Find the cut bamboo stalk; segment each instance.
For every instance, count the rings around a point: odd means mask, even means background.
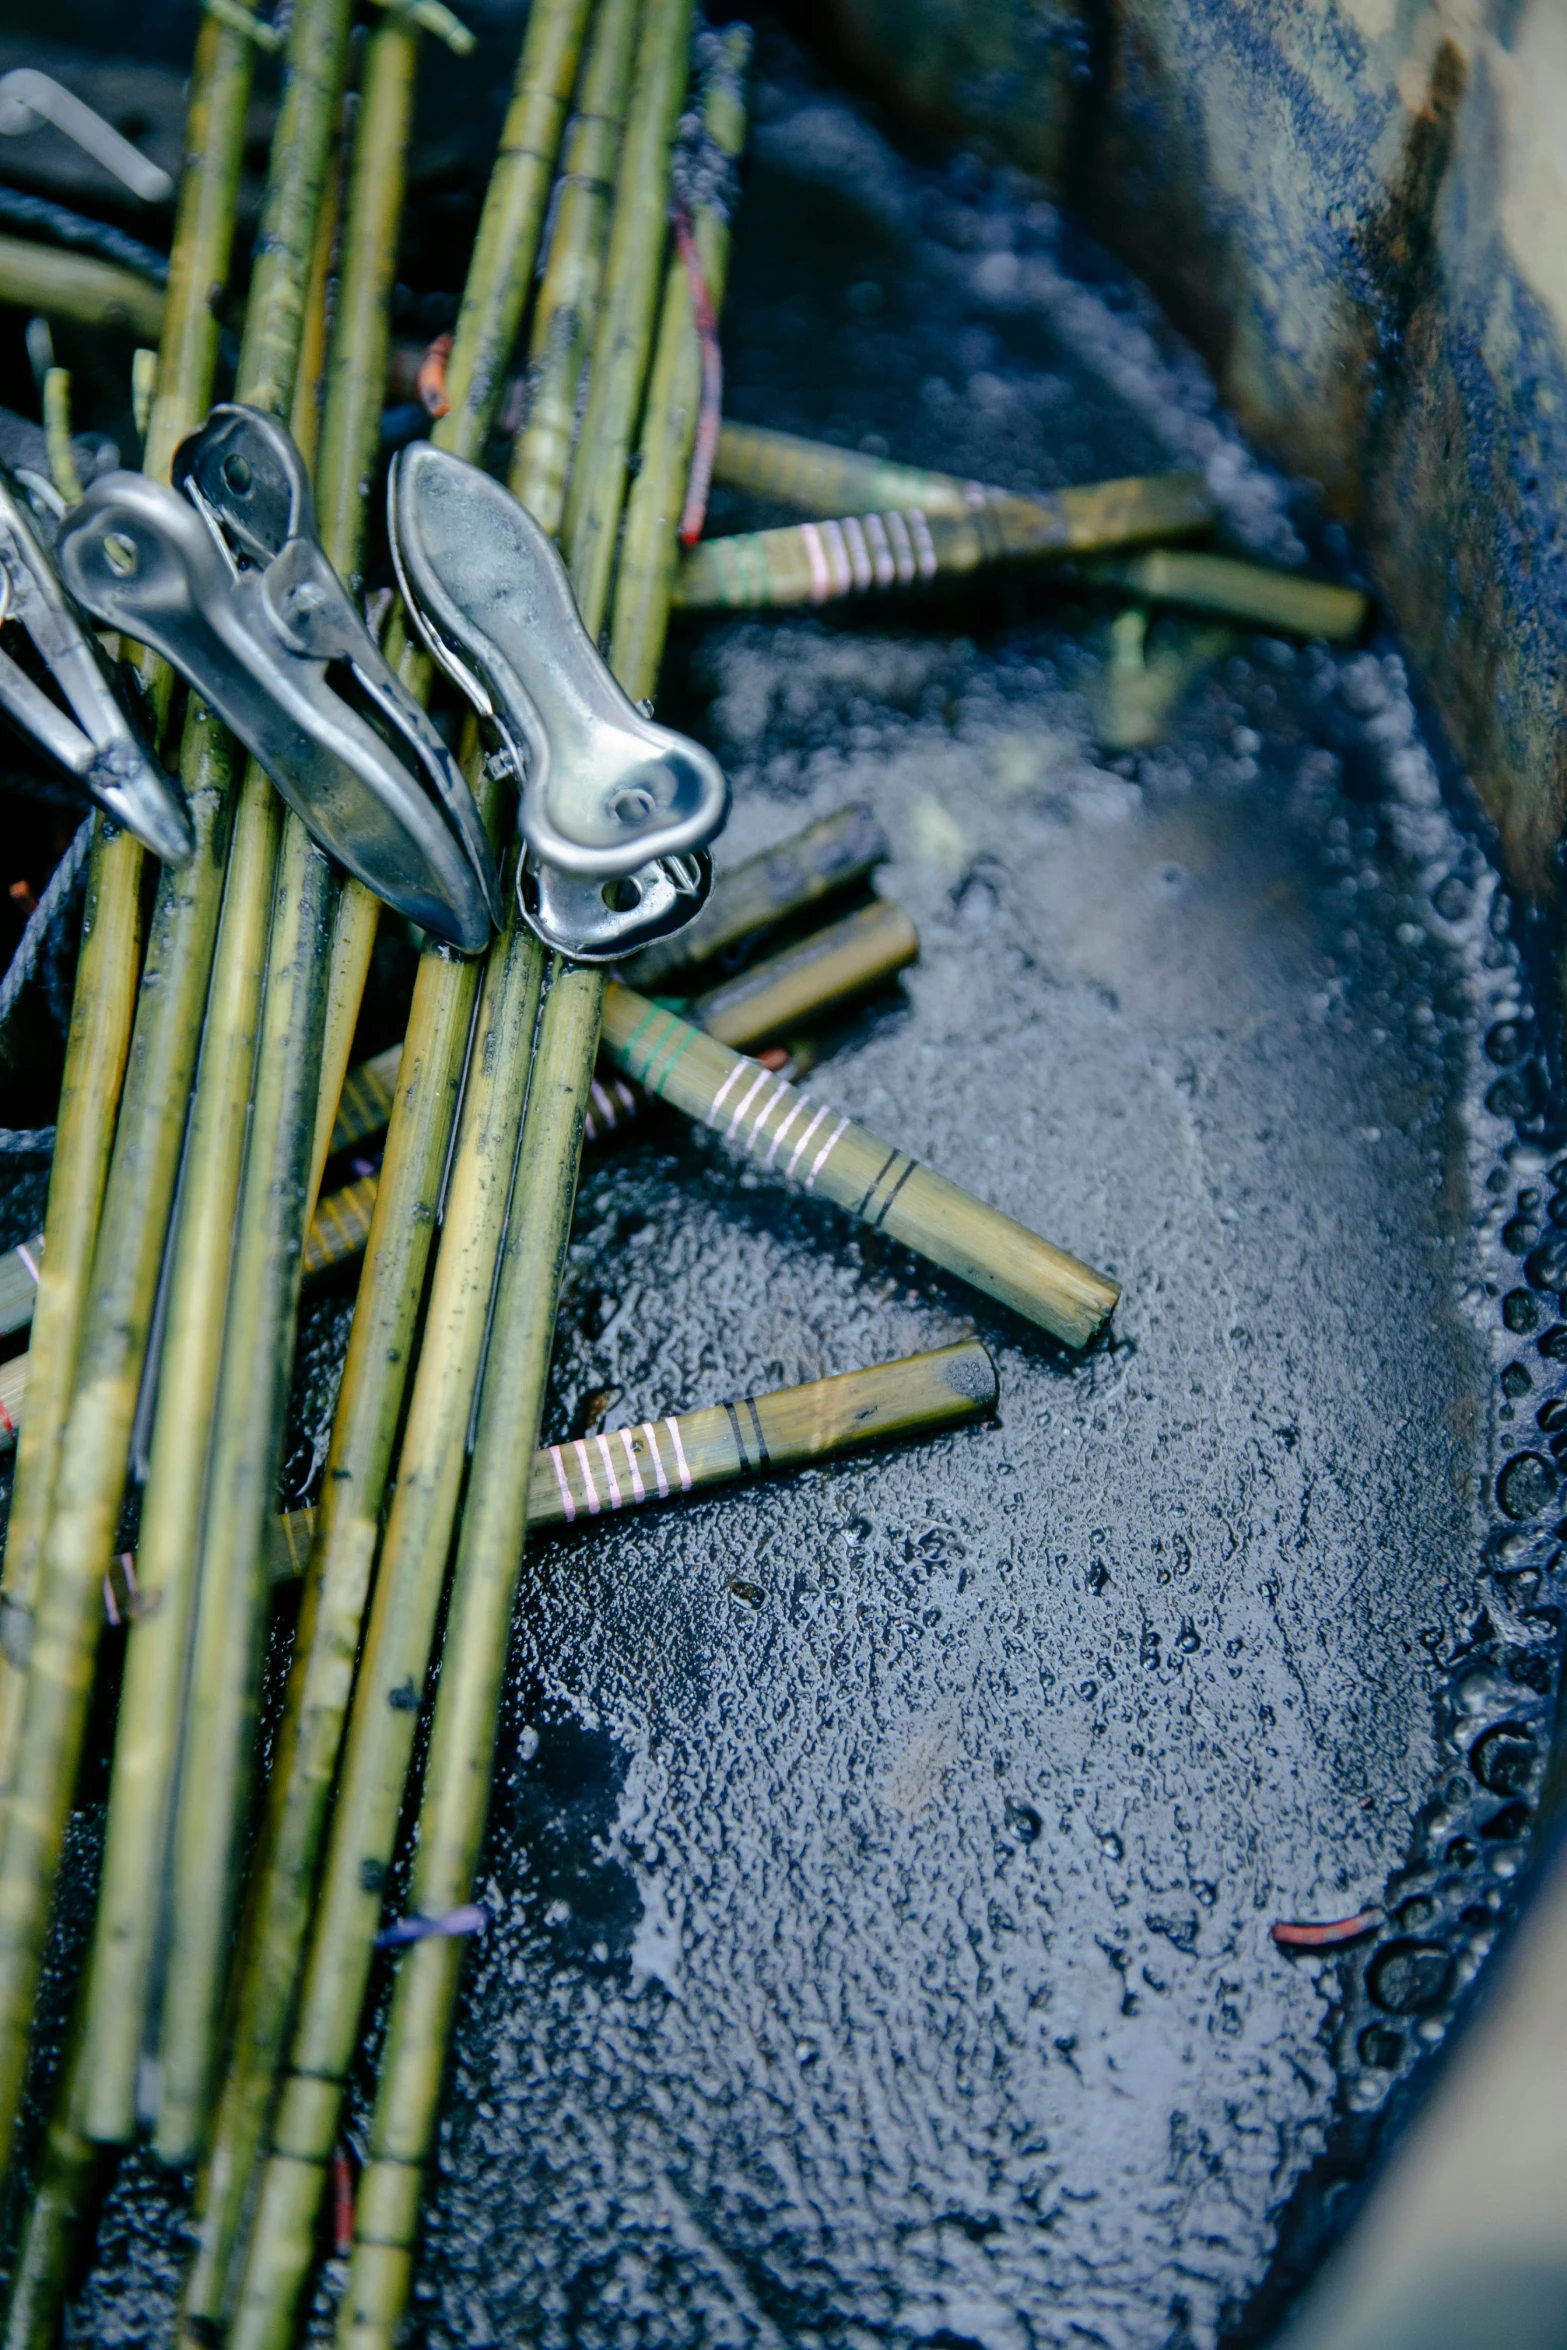
[[[156,342],[162,330],[166,306],[165,290],[130,270],[81,254],[0,234],[0,305],[14,306],[55,319],[134,336],[140,342]]]
[[[717,1131],[736,1152],[838,1206],[1077,1347],[1089,1343],[1116,1305],[1119,1284],[952,1184],[748,1058],[722,1045],[685,1019],[612,982],[607,993],[602,1042],[613,1063],[659,1099]]]
[[[603,0],[594,28],[575,112],[566,135],[553,232],[530,340],[525,429],[518,435],[509,488],[552,536],[560,529],[583,369],[597,313],[615,171],[635,49],[635,29],[640,0]]]
[[[22,2233],[11,2274],[0,2350],[55,2350],[60,2338],[61,2312],[79,2254],[82,2236],[98,2192],[105,2151],[82,2130],[80,2095],[83,2084],[79,1997],[60,2064],[60,2074]]]
[[[674,600],[686,610],[731,610],[823,604],[875,589],[905,588],[957,577],[1005,560],[1071,557],[1206,530],[1214,517],[1199,475],[1172,474],[1131,478],[1057,492],[1047,502],[992,497],[961,516],[912,506],[707,540],[684,557],[675,580]]]
[[[523,1126],[517,1178],[480,1389],[473,1462],[459,1543],[419,1824],[413,1903],[423,1914],[438,1915],[468,1897],[486,1815],[497,1713],[526,1526],[529,1464],[542,1409],[604,998],[602,974],[552,960]],[[670,145],[681,93],[690,20],[689,0],[650,0],[639,53],[584,425],[566,508],[568,557],[580,610],[591,634],[603,624],[629,441],[655,322],[626,280],[656,263],[669,190]],[[372,2123],[369,2162],[360,2179],[350,2271],[336,2332],[342,2350],[391,2350],[406,2311],[423,2174],[434,2140],[460,1961],[457,1943],[439,1937],[413,1946],[398,1972]],[[678,418],[652,403],[642,438],[642,468],[664,472],[673,440],[689,465],[696,414]],[[634,699],[652,691],[661,641],[643,636],[639,656],[646,678],[612,646],[612,665]],[[654,580],[664,560],[648,510],[622,555]],[[736,144],[744,132],[738,106],[719,115]],[[440,1889],[454,1883],[465,1891],[448,1901]]]
[[[642,992],[653,993],[674,975],[715,958],[863,879],[891,854],[881,825],[864,803],[854,803],[823,818],[793,836],[716,876],[709,900],[685,930],[642,951],[624,967],[624,976]]]
[[[195,1620],[178,1787],[174,1806],[155,2147],[165,2162],[189,2162],[202,2145],[211,2101],[249,1795],[266,1616],[266,1551],[291,1373],[302,1255],[308,1222],[337,887],[334,871],[298,814],[285,814],[270,902],[268,956],[209,1450],[195,1581]],[[388,16],[367,43],[316,472],[322,547],[341,575],[357,574],[367,518],[363,484],[374,466],[420,35],[404,16]]]
[[[629,460],[644,390],[662,280],[660,267],[666,240],[670,146],[687,79],[690,14],[684,0],[648,0],[632,79],[636,97],[623,141],[586,404],[563,517],[562,542],[580,611],[590,636],[596,637],[607,616]]]
[[[231,2350],[288,2343],[314,2255],[316,2223],[339,2126],[340,2092],[354,2054],[381,1910],[381,1885],[390,1866],[439,1609],[514,1165],[545,951],[514,911],[503,948],[492,954],[464,1101],[429,1309],[314,1907],[309,1905],[316,1872],[307,1870],[292,1891],[296,1913],[310,1925],[297,2012],[262,2176],[239,2299],[227,2339]]]
[[[1262,629],[1335,642],[1350,642],[1364,630],[1370,599],[1360,590],[1205,552],[1154,548],[1136,556],[1084,563],[1081,576],[1095,584],[1109,586],[1143,600],[1228,615]]]
[[[859,515],[920,509],[928,516],[964,518],[984,508],[1008,517],[1008,527],[1020,536],[1050,542],[1061,532],[1063,515],[1091,512],[1091,508],[1059,506],[1060,498],[1094,498],[1101,489],[1119,490],[1126,484],[1091,485],[1085,490],[1031,497],[935,471],[903,465],[792,434],[726,421],[720,433],[714,479],[814,515]],[[1200,529],[1216,520],[1215,508],[1202,496],[1200,476],[1176,474],[1153,477],[1190,517],[1187,528]]]
[[[522,1557],[531,1461],[541,1418],[559,1286],[569,1238],[584,1117],[603,990],[597,973],[553,961],[550,985],[555,1015],[541,1024],[479,1405],[473,1460],[453,1581],[420,1815],[410,1906],[422,1914],[437,1915],[468,1900],[486,1813],[496,1725]],[[455,1943],[432,1940],[413,1945],[399,1966],[371,2133],[370,2158],[359,2181],[353,2254],[337,2332],[339,2345],[390,2350],[406,2306],[423,2171],[434,2138],[460,1954]]]
[[[886,982],[918,958],[918,932],[905,910],[889,900],[879,900],[697,997],[688,1009],[693,1022],[722,1043],[737,1047],[766,1043],[818,1014],[827,1005],[839,1006]]]
[[[143,850],[132,834],[114,831],[99,818],[92,857],[51,1177],[46,1232],[55,1232],[56,1249],[36,1307],[33,1390],[29,1432],[17,1461],[0,1596],[0,1785],[8,1784],[22,1683],[16,1660],[25,1658],[64,1420],[69,1406],[92,1258],[137,999]],[[207,19],[197,35],[186,136],[187,157],[178,202],[156,391],[145,444],[144,471],[167,480],[173,447],[207,407],[218,343],[210,293],[228,279],[252,60],[248,43]],[[167,671],[159,708],[167,713]]]
[[[279,808],[275,793],[254,764],[240,796],[207,1004],[203,1048],[186,1134],[163,1324],[163,1338],[140,1529],[140,1575],[154,1603],[131,1628],[121,1690],[103,1861],[81,2027],[84,2049],[81,2113],[90,2136],[123,2144],[134,2132],[150,1973],[163,1892],[169,1801],[183,1719],[178,1697],[186,1667],[208,1436],[222,1334],[234,1211],[253,1077],[252,1043],[268,945],[267,898],[275,877]],[[336,173],[330,173],[316,224],[290,423],[308,459],[314,448],[336,214]]]
[[[626,688],[636,699],[653,692],[662,658],[678,557],[678,532],[686,500],[703,393],[703,372],[690,272],[678,250],[668,260],[646,408],[658,427],[644,435],[638,470],[629,494],[611,621],[617,672],[638,682]],[[743,141],[744,79],[752,42],[749,26],[737,25],[704,37],[700,45],[703,74],[702,130],[708,156],[725,168],[701,173],[704,194],[692,225],[697,264],[715,317],[723,303],[730,248],[730,177]]]
[[[303,1919],[296,1915],[295,1888],[313,1869],[324,1804],[335,1766],[359,1639],[380,1509],[397,1427],[479,981],[478,966],[430,948],[421,959],[326,1471],[326,1496],[301,1612],[235,2001],[246,2059],[227,2071],[201,2189],[201,2234],[182,2302],[182,2323],[196,2340],[224,2305],[229,2267],[263,2130],[295,1981]],[[539,0],[530,13],[511,103],[476,242],[446,380],[453,407],[435,428],[438,441],[467,458],[483,453],[535,261],[551,179],[590,0]],[[491,814],[497,793],[472,764],[466,771]]]
[[[759,1474],[796,1467],[865,1445],[932,1435],[983,1416],[996,1406],[995,1366],[981,1343],[970,1340],[869,1368],[539,1449],[529,1471],[528,1532],[622,1513]],[[304,1573],[315,1513],[307,1508],[277,1520],[273,1578],[283,1583]]]
[[[26,2065],[30,2014],[90,1692],[100,1617],[98,1591],[120,1504],[217,924],[235,762],[228,738],[193,698],[187,713],[181,767],[196,840],[191,861],[161,878],[96,1246],[76,1376],[39,1580],[32,1652],[21,1700],[12,1790],[0,1839],[0,2146],[9,2142]],[[321,189],[307,127],[315,78],[308,69],[325,9],[306,0],[293,19],[290,74],[280,108],[237,388],[257,404],[281,410],[291,392]],[[183,348],[211,348],[208,339],[192,332]],[[323,154],[331,125],[328,109],[318,145]]]

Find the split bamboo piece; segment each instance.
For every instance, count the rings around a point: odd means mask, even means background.
[[[613,982],[606,992],[603,1045],[617,1067],[684,1114],[722,1132],[726,1143],[809,1192],[827,1199],[1077,1347],[1093,1338],[1118,1301],[1119,1285],[795,1088],[788,1080],[718,1043],[693,1024]]]
[[[1082,577],[1145,600],[1223,614],[1262,629],[1337,642],[1350,642],[1364,629],[1370,599],[1360,590],[1205,552],[1154,548],[1130,557],[1084,563]]]
[[[565,139],[554,226],[531,338],[524,427],[517,437],[509,487],[552,537],[560,528],[582,376],[598,308],[617,158],[630,83],[639,0],[601,0],[587,57],[577,107]]]
[[[189,2162],[202,2146],[212,2094],[249,1795],[266,1614],[266,1550],[290,1378],[314,1149],[337,885],[333,868],[295,812],[282,815],[272,889],[243,889],[239,906],[270,916],[248,1126],[230,1248],[226,1309],[207,1457],[192,1464],[205,1492],[195,1574],[195,1618],[174,1811],[155,2145],[165,2162]],[[340,574],[357,572],[367,519],[363,487],[375,460],[420,33],[403,16],[387,16],[367,43],[316,470],[323,549]],[[144,1942],[150,1959],[153,1911],[143,1892]]]
[[[420,1816],[412,1907],[437,1915],[468,1898],[486,1816],[495,1729],[527,1521],[528,1469],[541,1415],[605,992],[601,974],[552,959],[523,1128],[517,1177],[480,1390],[472,1466],[453,1582]],[[657,263],[669,193],[670,144],[684,81],[690,0],[650,0],[639,56],[584,427],[567,506],[568,564],[589,633],[601,627],[631,427],[654,321],[633,302],[631,280]],[[337,2326],[339,2350],[391,2350],[406,2312],[423,2175],[434,2140],[461,1955],[454,1942],[414,1944],[398,1970],[371,2129],[369,2162],[360,2178],[350,2272]],[[651,491],[640,512],[631,498],[621,562],[656,595],[669,550],[659,544],[658,499]],[[671,442],[690,460],[696,408],[679,417],[650,399],[639,477],[659,482],[670,468]],[[612,641],[611,664],[633,699],[652,691],[662,643],[644,634],[639,664]],[[744,116],[712,71],[706,130],[738,147]],[[749,36],[739,27],[719,38],[733,48]],[[708,277],[715,302],[721,297],[720,268]]]
[[[99,1623],[98,1590],[121,1498],[211,961],[235,762],[228,738],[193,698],[187,714],[181,768],[197,843],[191,861],[161,880],[98,1234],[76,1375],[39,1579],[31,1658],[23,1690],[12,1792],[0,1838],[0,2145],[9,2141],[26,2062],[30,2014],[90,1691]],[[241,357],[240,389],[259,405],[282,409],[292,388],[331,117],[330,105],[311,136],[325,0],[305,0],[296,14]],[[151,445],[163,450],[163,368]],[[211,349],[211,326],[191,332],[187,347]]]
[[[48,1270],[40,1275],[35,1317],[30,1424],[17,1461],[0,1596],[0,1785],[8,1784],[32,1611],[65,1419],[70,1400],[93,1252],[137,1001],[143,850],[132,834],[114,831],[99,817],[90,861],[83,933],[66,1054],[45,1229],[56,1241]],[[250,45],[208,20],[197,35],[187,127],[187,162],[180,186],[156,393],[145,444],[145,471],[166,480],[173,448],[207,407],[218,343],[210,292],[227,282],[251,71]],[[215,812],[209,792],[204,811],[210,831]]]
[[[625,978],[644,992],[653,992],[673,975],[717,957],[863,879],[891,854],[883,830],[867,805],[857,802],[820,819],[795,835],[718,875],[707,903],[685,930],[640,952],[624,969]]]
[[[430,948],[421,959],[326,1471],[326,1497],[306,1586],[238,1979],[236,2054],[225,2079],[200,2192],[200,2235],[181,2306],[182,2338],[197,2340],[227,2304],[230,2265],[272,2094],[306,1921],[301,1890],[312,1880],[325,1805],[335,1771],[384,1494],[479,983],[479,965]],[[530,14],[499,154],[486,198],[448,368],[450,411],[435,427],[440,444],[472,460],[487,441],[534,265],[590,0],[537,0]],[[472,763],[468,773],[491,811],[497,794]]]
[[[963,514],[929,513],[917,505],[707,540],[686,555],[675,582],[675,601],[685,610],[703,610],[818,605],[860,593],[960,577],[999,561],[1023,558],[1062,558],[1203,531],[1211,526],[1213,514],[1199,475],[1169,474],[1114,481],[1054,493],[1048,500],[1028,501],[995,494]]]
[[[0,234],[0,303],[87,326],[130,334],[143,342],[156,342],[163,328],[167,300],[164,289],[130,270],[86,255]]]
[[[737,1047],[766,1043],[819,1013],[827,1005],[840,1005],[887,981],[918,958],[919,936],[907,912],[892,901],[879,900],[699,996],[688,1008],[692,1021],[719,1042]]]

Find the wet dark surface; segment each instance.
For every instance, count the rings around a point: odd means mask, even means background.
[[[665,698],[726,760],[738,802],[723,854],[736,858],[853,797],[871,802],[896,850],[879,883],[916,917],[924,951],[902,987],[844,1025],[814,1089],[1125,1283],[1112,1340],[1080,1360],[834,1216],[734,1170],[716,1142],[663,1125],[585,1170],[547,1434],[584,1433],[981,1334],[1001,1373],[997,1424],[539,1545],[525,1582],[482,1893],[497,1921],[472,1951],[414,2329],[430,2345],[1179,2345],[1239,2332],[1279,2253],[1331,2223],[1331,2173],[1362,2160],[1385,2104],[1435,2046],[1507,1909],[1550,1732],[1557,1663],[1555,1397],[1566,1358],[1567,1192],[1558,1239],[1529,992],[1493,872],[1443,795],[1391,646],[1342,654],[1165,630],[1190,683],[1153,747],[1115,755],[1104,610],[1020,591],[973,604],[719,626],[681,636]],[[794,82],[769,55],[727,326],[731,412],[1026,488],[1189,461],[1208,465],[1238,541],[1287,554],[1305,505],[1252,464],[1127,287],[1094,279],[1046,206],[961,168],[922,177],[839,102]],[[119,2345],[162,2339],[177,2265],[176,2200],[138,2158],[113,2190],[76,2338]],[[343,1292],[308,1306],[289,1478],[302,1491],[326,1443]],[[1287,1958],[1267,1928],[1375,1905],[1386,1920],[1348,1954]],[[314,2322],[329,2339],[333,2265]]]

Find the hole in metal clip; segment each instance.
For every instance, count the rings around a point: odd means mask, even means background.
[[[602,901],[608,910],[614,913],[629,913],[637,907],[642,897],[641,885],[631,877],[615,877],[603,884],[600,893]]]
[[[625,789],[615,795],[610,805],[610,812],[619,823],[629,826],[643,823],[653,814],[655,806],[653,795],[645,787],[633,786]]]
[[[248,495],[253,485],[253,474],[251,466],[244,456],[236,451],[226,456],[221,468],[224,481],[233,494],[242,497]]]
[[[139,557],[135,542],[123,533],[111,532],[104,535],[103,552],[110,567],[117,575],[127,578],[133,576],[138,568]]]

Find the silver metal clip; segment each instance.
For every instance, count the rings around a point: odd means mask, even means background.
[[[524,913],[547,942],[579,960],[611,961],[684,925],[703,903],[711,875],[704,849],[728,813],[728,783],[704,747],[654,722],[628,700],[590,639],[578,612],[566,570],[550,538],[499,482],[427,442],[401,451],[389,481],[389,531],[394,562],[407,608],[434,656],[493,729],[521,782],[521,828],[529,853],[519,877]]]
[[[175,452],[173,490],[123,471],[99,477],[61,534],[60,561],[69,585],[87,609],[163,653],[257,759],[318,841],[375,892],[415,922],[469,952],[481,950],[503,913],[495,861],[468,786],[432,722],[390,669],[319,544],[305,464],[279,422],[245,406],[225,405]]]
[[[193,833],[182,793],[158,763],[128,693],[122,693],[111,664],[91,627],[63,589],[24,496],[0,474],[0,630],[13,623],[30,641],[37,663],[64,702],[65,707],[11,654],[0,648],[0,709],[92,795],[103,809],[167,863],[182,864],[193,853]]]

